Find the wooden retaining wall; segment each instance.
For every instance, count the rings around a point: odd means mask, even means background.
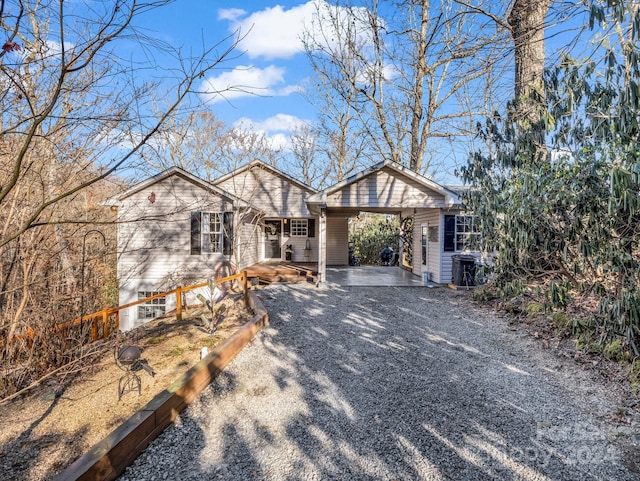
[[[108,481],[115,480],[163,430],[177,418],[180,412],[193,402],[201,393],[223,370],[269,321],[268,314],[261,302],[253,292],[249,292],[249,304],[255,313],[254,317],[237,331],[221,345],[216,348],[140,410],[55,477],[53,481]]]

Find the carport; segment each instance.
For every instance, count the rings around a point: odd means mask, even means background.
[[[392,161],[384,161],[354,175],[337,184],[307,198],[306,202],[310,212],[318,217],[318,283],[367,286],[378,285],[422,285],[424,276],[435,283],[449,282],[451,275],[451,252],[444,253],[444,214],[458,214],[463,207],[461,200],[456,192],[437,183]],[[379,271],[348,267],[348,218],[361,212],[380,213],[398,215],[401,219],[412,216],[414,220],[412,236],[413,250],[413,261],[409,269],[386,267]]]

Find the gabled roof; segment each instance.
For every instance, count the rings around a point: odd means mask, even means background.
[[[249,204],[235,196],[208,182],[188,172],[177,166],[173,166],[133,186],[122,193],[107,200],[104,204],[108,206],[118,206],[121,201],[141,191],[146,189],[155,184],[174,176],[178,176],[195,185],[207,191],[229,199],[241,205],[248,206]]]
[[[238,175],[255,167],[259,167],[285,179],[289,182],[311,193],[316,193],[317,191],[311,187],[274,167],[260,160],[254,160],[230,173],[216,179],[212,183],[215,185],[222,183]]]
[[[397,173],[410,178],[421,185],[444,196],[446,205],[451,206],[463,203],[458,193],[446,187],[391,160],[386,160],[375,164],[364,170],[352,175],[346,179],[311,196],[307,200],[307,204],[325,204],[327,196],[339,191],[349,185],[354,184],[376,172],[385,168],[389,168]]]

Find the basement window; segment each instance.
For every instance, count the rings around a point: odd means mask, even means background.
[[[152,319],[164,315],[166,312],[166,297],[160,297],[158,298],[152,299],[138,306],[138,319]],[[138,291],[138,300],[140,300],[160,294],[160,291]]]

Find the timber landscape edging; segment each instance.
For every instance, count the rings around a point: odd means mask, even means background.
[[[222,344],[214,349],[206,356],[122,424],[61,472],[54,477],[54,481],[113,481],[145,450],[148,445],[172,423],[185,408],[195,401],[200,394],[242,350],[269,321],[268,313],[254,292],[250,291],[248,295],[249,305],[255,313],[252,319],[241,327]]]

